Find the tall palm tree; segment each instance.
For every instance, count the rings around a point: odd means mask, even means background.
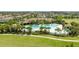
[[[40,32],[41,32],[45,34],[49,32],[50,27],[46,27],[45,23],[44,25],[43,23],[40,28]]]
[[[40,28],[40,33],[42,33],[44,28],[43,29],[42,24]]]
[[[60,28],[56,28],[55,31],[59,32],[60,35],[61,29]]]
[[[30,35],[32,32],[32,27],[30,26],[26,28],[28,30],[27,34]]]

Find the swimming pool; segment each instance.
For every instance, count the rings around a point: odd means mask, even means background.
[[[42,27],[40,26],[45,27],[49,27],[51,29],[56,29],[58,25],[59,27],[59,24],[38,24],[40,25],[36,24],[33,24],[32,27],[32,29],[36,29]]]
[[[39,31],[40,31],[40,27],[50,28],[49,29],[49,33],[54,34],[65,34],[69,33],[65,30],[64,30],[62,25],[60,24],[52,23],[54,24],[35,24],[31,25],[32,29],[32,32]],[[61,29],[59,30],[61,31],[56,31],[57,28]],[[28,25],[24,26],[26,27],[30,26]]]

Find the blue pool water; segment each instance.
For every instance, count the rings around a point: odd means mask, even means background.
[[[51,33],[55,34],[53,33],[61,34],[66,33],[67,35],[67,30],[66,32],[63,28],[60,32],[58,32],[54,29],[57,29],[59,25],[60,25],[62,24],[58,24],[52,23],[54,24],[42,24],[44,25],[40,24],[39,25],[37,24],[33,24],[32,26],[32,30],[33,32],[38,31],[39,31],[41,26],[44,27],[49,27],[50,31],[50,33]],[[24,26],[27,27],[29,25]]]
[[[56,27],[60,24],[47,24],[41,25],[43,24],[37,25],[38,24],[33,24],[32,27],[32,29],[36,29],[42,27],[40,26],[45,27],[49,27],[51,29],[56,29]]]

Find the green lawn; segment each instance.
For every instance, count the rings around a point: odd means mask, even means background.
[[[79,23],[79,19],[62,19],[64,20],[68,23],[74,22]]]
[[[70,46],[72,43],[73,42],[66,42],[53,40],[49,39],[41,38],[37,38],[29,36],[25,36],[11,35],[0,35],[0,46],[5,47],[25,47],[23,46],[28,47],[52,47],[50,46],[59,47],[64,47],[68,45]],[[79,46],[79,43],[77,42],[72,44],[74,44],[74,46]]]

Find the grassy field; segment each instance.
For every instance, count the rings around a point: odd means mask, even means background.
[[[5,47],[53,47],[51,46],[56,47],[64,47],[68,45],[69,47],[72,43],[73,42],[66,42],[54,40],[43,38],[37,38],[29,36],[25,36],[11,35],[0,35],[0,46]],[[73,43],[74,47],[75,46],[79,46],[79,43],[77,42]]]
[[[75,22],[79,23],[79,19],[62,19],[64,20],[68,23]]]

